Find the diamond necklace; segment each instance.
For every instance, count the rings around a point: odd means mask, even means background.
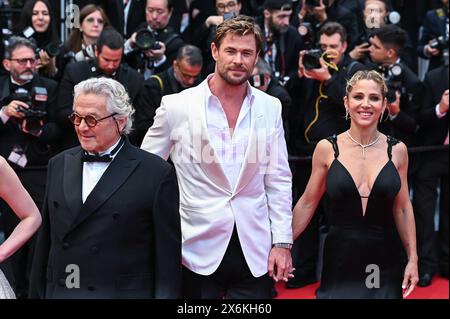
[[[371,146],[372,146],[377,143],[381,135],[380,132],[378,135],[375,140],[371,142],[368,144],[364,145],[361,143],[355,140],[350,134],[348,130],[347,129],[346,133],[351,140],[362,148],[362,156],[364,160],[365,158],[365,149]]]

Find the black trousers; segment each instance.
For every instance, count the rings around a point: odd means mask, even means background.
[[[218,268],[213,274],[206,276],[195,273],[183,266],[183,298],[188,299],[271,299],[272,279],[266,274],[260,277],[253,277],[245,260],[236,230],[234,227],[233,233],[225,254]]]
[[[419,155],[418,161],[413,180],[413,201],[416,225],[418,253],[419,259],[419,271],[421,275],[425,273],[433,274],[440,269],[442,271],[449,268],[449,176],[448,172],[449,158],[448,148],[446,151],[424,153]],[[434,225],[434,220],[438,195],[438,188],[440,188],[439,217],[439,231],[436,233]]]
[[[27,243],[8,259],[10,272],[5,275],[15,291],[17,299],[27,298],[29,285],[29,276],[31,269],[34,252],[35,239],[38,234],[35,234]],[[39,209],[41,210],[45,194],[46,174],[46,169],[29,169],[25,170],[17,170],[15,171],[24,187],[28,192]],[[0,199],[0,210],[2,214],[2,218],[0,228],[3,229],[6,238],[12,233],[14,229],[20,221],[15,214],[6,203]]]

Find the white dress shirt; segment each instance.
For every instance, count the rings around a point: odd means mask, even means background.
[[[231,134],[226,115],[218,98],[211,93],[208,84],[206,87],[206,120],[210,141],[214,149],[216,155],[232,188],[236,188],[236,183],[238,179],[247,148],[251,117],[250,115],[252,102],[254,98],[251,94],[251,90],[247,87],[247,94],[242,104],[236,124],[233,132]]]
[[[89,195],[97,184],[100,179],[112,161],[110,162],[83,162],[82,189],[82,200],[84,204]],[[98,154],[101,156],[110,153],[119,143],[122,140],[119,138],[117,142],[112,146],[104,152]],[[112,155],[113,160],[123,146],[116,152],[116,153]]]

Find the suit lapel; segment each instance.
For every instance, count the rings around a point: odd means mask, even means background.
[[[10,95],[9,88],[9,77],[7,76],[5,76],[1,78],[2,80],[0,84],[0,100],[2,100]]]
[[[260,166],[260,161],[262,156],[265,156],[266,146],[267,141],[265,139],[267,135],[265,131],[258,130],[264,128],[264,126],[260,124],[263,123],[264,115],[260,106],[259,108],[257,103],[253,103],[250,113],[251,119],[249,138],[245,156],[241,168],[239,176],[233,194],[237,194],[248,184]]]
[[[116,190],[125,182],[137,166],[140,160],[134,156],[132,147],[127,140],[124,145],[102,176],[97,184],[87,198],[79,213],[72,224],[70,230],[72,230],[86,219],[111,197]]]
[[[215,151],[210,141],[209,135],[206,122],[206,111],[207,103],[205,95],[205,85],[207,85],[207,78],[203,84],[196,88],[200,91],[195,95],[196,97],[189,106],[189,117],[192,136],[194,162],[199,163],[202,169],[211,181],[221,188],[230,193],[231,193],[231,186],[215,153]],[[203,109],[199,109],[200,106]]]
[[[68,206],[70,211],[70,221],[71,223],[79,213],[82,205],[82,167],[83,165],[81,161],[82,150],[81,147],[71,153],[65,153],[64,166],[63,185],[64,195]]]

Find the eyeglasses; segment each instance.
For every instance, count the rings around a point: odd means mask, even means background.
[[[232,10],[234,10],[237,5],[237,2],[229,2],[226,4],[218,4],[216,7],[219,12],[221,12],[225,11],[226,8],[231,11]]]
[[[90,17],[91,18],[86,18],[86,22],[88,23],[92,23],[97,22],[99,24],[104,24],[104,20],[99,18],[99,19],[94,18]]]
[[[15,59],[11,58],[10,61],[16,61],[19,65],[24,66],[26,66],[29,62],[32,66],[33,65],[35,64],[37,60],[35,58],[31,58]]]
[[[73,112],[68,118],[75,126],[79,126],[80,125],[82,120],[84,120],[87,126],[91,128],[94,127],[101,121],[111,117],[115,115],[117,115],[117,113],[115,112],[105,117],[98,119],[91,115],[83,116],[81,116],[75,112]]]

